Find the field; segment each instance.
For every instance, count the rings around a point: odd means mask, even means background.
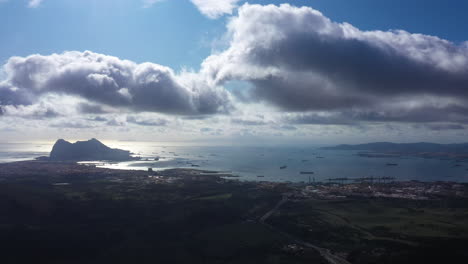
[[[283,230],[323,247],[332,249],[338,254],[345,256],[352,263],[435,263],[452,258],[467,257],[466,251],[468,239],[468,202],[459,200],[431,201],[416,201],[400,199],[347,199],[335,201],[310,199],[288,203],[283,206],[280,214],[274,215],[270,220],[271,224]]]

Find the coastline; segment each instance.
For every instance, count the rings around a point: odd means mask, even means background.
[[[241,182],[271,188],[275,186],[282,186],[290,189],[290,194],[300,199],[316,198],[321,199],[341,199],[349,197],[374,198],[379,197],[417,200],[440,199],[447,197],[455,197],[468,198],[468,183],[463,183],[451,181],[438,181],[434,182],[416,181],[396,181],[392,178],[362,178],[358,179],[346,178],[337,178],[324,181],[305,182],[277,181],[259,180],[249,180],[243,179],[238,175],[223,171],[215,171],[193,168],[175,168],[156,170],[132,170],[103,168],[87,163],[82,164],[74,161],[55,161],[30,160],[5,163],[0,163],[0,181],[7,178],[12,179],[34,175],[37,180],[43,180],[44,176],[49,181],[54,179],[64,177],[68,178],[76,176],[90,175],[101,180],[137,181],[148,183],[169,183],[174,181],[191,179],[198,180],[208,180],[218,183],[224,183],[230,181]]]

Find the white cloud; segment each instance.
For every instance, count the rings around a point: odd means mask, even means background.
[[[82,98],[95,103],[136,112],[144,111],[186,115],[195,114],[211,114],[230,111],[230,94],[222,88],[207,85],[201,78],[194,78],[185,73],[180,75],[175,74],[171,68],[152,63],[138,63],[88,51],[84,52],[71,51],[47,56],[33,55],[26,57],[11,57],[3,67],[7,77],[0,85],[0,105],[28,105],[33,104],[39,100],[41,96],[52,94],[68,95]]]
[[[238,15],[231,19],[228,26],[229,47],[224,51],[210,56],[203,62],[201,72],[212,86],[222,85],[229,81],[243,80],[251,83],[250,101],[266,102],[284,111],[300,112],[323,111],[337,112],[350,123],[353,119],[374,122],[388,121],[413,122],[428,120],[423,113],[428,110],[434,118],[430,122],[445,119],[460,120],[458,116],[468,113],[468,42],[458,45],[437,37],[419,34],[412,34],[403,30],[389,31],[363,31],[347,23],[335,23],[321,13],[309,7],[296,7],[286,4],[278,6],[272,5],[255,5],[245,4],[239,8]],[[320,119],[316,122],[326,123],[330,121]],[[344,111],[352,114],[342,115]]]
[[[157,3],[160,2],[165,1],[163,0],[143,0],[143,6],[144,8],[148,8]]]
[[[30,0],[28,3],[28,7],[33,8],[35,8],[39,6],[43,1],[44,0]]]
[[[232,14],[232,12],[236,7],[237,9],[237,3],[241,0],[191,0],[192,3],[198,8],[200,12],[209,18],[214,19],[221,17],[223,15],[228,14]]]

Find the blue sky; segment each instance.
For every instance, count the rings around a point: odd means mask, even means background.
[[[317,140],[335,143],[377,141],[420,141],[455,142],[466,141],[468,133],[468,30],[467,1],[405,0],[261,0],[248,2],[240,0],[0,0],[0,137],[5,140],[46,139],[69,136],[78,139],[93,137],[117,139],[214,140],[225,142],[227,138],[254,142],[260,140],[306,142]]]
[[[149,8],[143,8],[142,2],[127,0],[102,0],[98,1],[86,0],[81,1],[69,0],[46,0],[38,8],[27,8],[24,1],[11,0],[0,5],[0,23],[4,25],[0,29],[3,41],[0,57],[3,61],[14,55],[24,56],[35,53],[47,54],[69,50],[89,50],[117,56],[139,62],[152,61],[174,67],[182,65],[197,66],[210,52],[210,41],[214,35],[224,31],[224,26],[217,21],[208,19],[201,15],[189,1],[164,1]]]
[[[139,62],[151,61],[177,69],[184,66],[197,69],[202,60],[210,54],[212,41],[220,37],[225,30],[226,16],[214,20],[203,16],[189,0],[167,0],[156,3],[152,7],[144,8],[141,0],[45,0],[36,8],[27,8],[27,0],[4,0],[0,5],[0,31],[1,39],[0,60],[4,61],[12,56],[24,56],[35,53],[46,54],[68,50],[89,50]],[[466,11],[468,7],[468,1],[414,0],[352,0],[295,0],[290,3],[299,6],[310,6],[321,11],[330,18],[339,22],[348,22],[363,30],[375,30],[404,29],[411,32],[438,36],[456,42],[467,40],[468,36]],[[249,1],[249,3],[271,4],[280,4],[288,1],[270,1]]]

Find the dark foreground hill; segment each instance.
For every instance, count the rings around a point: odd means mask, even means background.
[[[87,141],[78,141],[75,143],[71,143],[62,139],[57,140],[52,149],[49,159],[53,161],[79,161],[100,160],[119,161],[132,160],[132,158],[129,151],[118,149],[114,149],[110,148],[94,138]]]
[[[325,147],[322,149],[341,150],[361,150],[365,151],[386,152],[408,153],[437,152],[451,153],[464,154],[468,154],[468,143],[456,144],[441,144],[421,142],[419,143],[402,143],[380,142],[376,142],[374,143],[361,144],[353,145],[349,145],[345,144],[334,146],[329,147]]]

